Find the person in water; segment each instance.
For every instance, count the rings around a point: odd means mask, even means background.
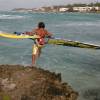
[[[37,35],[41,38],[35,39],[35,40],[32,50],[32,64],[33,66],[36,62],[36,59],[40,56],[42,47],[45,45],[46,41],[45,42],[45,37],[51,37],[52,35],[52,34],[48,32],[45,28],[45,26],[44,22],[39,22],[37,28],[32,30],[32,35]]]

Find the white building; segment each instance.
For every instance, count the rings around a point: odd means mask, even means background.
[[[59,11],[62,12],[68,11],[69,8],[59,8]]]
[[[86,6],[87,7],[73,7],[74,12],[75,11],[82,12],[90,11],[94,8],[97,10],[99,10],[100,8],[100,7],[90,7]]]
[[[89,11],[93,8],[91,7],[73,7],[73,10],[75,11],[84,12]]]
[[[100,10],[100,7],[94,7],[97,11]]]

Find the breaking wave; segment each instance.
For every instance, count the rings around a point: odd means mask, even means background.
[[[100,25],[100,21],[96,22],[80,22],[82,23],[78,22],[74,22],[70,23],[69,22],[58,24],[54,25],[55,27],[59,27],[64,26],[62,27],[73,26],[95,26],[99,27]]]
[[[25,16],[17,15],[10,15],[2,14],[4,15],[0,15],[0,19],[20,19],[25,18]]]

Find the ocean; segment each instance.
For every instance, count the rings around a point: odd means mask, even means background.
[[[61,73],[62,75],[62,80],[72,86],[75,90],[79,92],[79,95],[78,100],[100,100],[100,50],[89,49],[83,48],[72,47],[56,45],[48,45],[48,44],[42,49],[42,53],[40,57],[37,61],[37,66],[57,73]],[[46,25],[47,30],[52,33],[53,33],[54,37],[73,40],[88,43],[97,44],[95,45],[100,45],[100,14],[92,13],[40,13],[22,12],[2,11],[0,11],[0,31],[11,33],[16,32],[14,31],[21,32],[32,31],[32,29],[36,28],[38,23],[38,22],[43,21]],[[0,64],[20,64],[25,66],[30,65],[31,65],[31,58],[33,41],[29,39],[20,39],[22,40],[4,38],[0,37]]]

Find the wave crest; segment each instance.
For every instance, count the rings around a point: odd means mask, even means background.
[[[25,18],[25,16],[17,15],[8,15],[2,14],[4,15],[0,15],[0,19],[18,19]]]

